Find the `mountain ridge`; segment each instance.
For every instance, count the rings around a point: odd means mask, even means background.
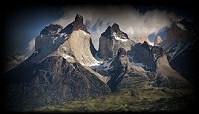
[[[128,89],[131,91],[131,95],[137,98],[136,95],[140,88],[144,89],[149,88],[155,88],[154,91],[162,93],[163,90],[158,88],[175,89],[192,89],[192,85],[170,66],[167,52],[162,45],[151,46],[146,42],[134,44],[136,43],[130,39],[127,34],[120,30],[119,25],[115,23],[107,28],[101,35],[99,44],[99,50],[97,51],[93,49],[94,47],[92,43],[90,34],[83,23],[83,16],[77,14],[74,21],[64,28],[59,25],[53,25],[51,24],[45,27],[36,38],[35,50],[31,56],[15,68],[5,74],[3,78],[5,81],[7,97],[6,98],[7,102],[6,105],[7,110],[22,110],[28,108],[34,108],[42,106],[56,105],[63,103],[67,103],[71,101],[80,100],[88,98],[96,98],[116,93],[123,89]],[[94,57],[97,53],[101,60],[99,61]]]

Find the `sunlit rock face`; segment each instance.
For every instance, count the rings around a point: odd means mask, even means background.
[[[109,58],[111,58],[115,55],[116,55],[119,48],[124,48],[126,51],[130,49],[131,45],[134,45],[135,44],[134,41],[133,41],[129,39],[127,34],[121,31],[118,24],[114,23],[111,28],[111,26],[110,26],[106,29],[104,33],[102,33],[100,38],[99,41],[99,50],[98,50],[100,58],[105,59],[105,60]]]
[[[157,67],[155,76],[157,86],[162,87],[176,88],[189,87],[190,85],[186,79],[182,77],[179,73],[172,69],[171,66],[170,66],[168,61],[166,55],[161,56],[163,57],[159,57],[156,63]]]
[[[69,41],[68,39],[69,45],[71,50],[78,62],[81,62],[79,63],[87,66],[91,65],[95,63],[97,64],[97,60],[95,60],[95,59],[92,55],[90,49],[90,34],[87,33],[81,30],[77,30],[79,31],[73,31],[71,35],[70,36]]]
[[[83,23],[83,18],[81,15],[77,14],[75,18],[74,22],[73,22],[64,28],[63,28],[59,25],[51,25],[47,26],[41,31],[40,35],[36,38],[35,51],[39,55],[43,57],[50,53],[54,53],[50,55],[57,55],[64,56],[66,59],[66,56],[73,56],[80,64],[88,66],[94,64],[98,64],[98,61],[96,61],[92,54],[90,49],[92,45],[91,40],[90,34]],[[91,50],[94,51],[96,50]]]

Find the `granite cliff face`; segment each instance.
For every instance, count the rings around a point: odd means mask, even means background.
[[[44,28],[45,29],[41,31],[41,33],[36,39],[35,50],[37,54],[38,52],[37,57],[38,55],[42,56],[41,58],[46,56],[47,54],[58,55],[62,56],[66,58],[66,56],[73,56],[80,64],[88,66],[93,64],[97,64],[98,62],[93,56],[90,49],[92,45],[91,40],[90,34],[83,23],[83,18],[82,16],[77,14],[74,21],[63,29],[62,28],[60,25],[50,25]]]
[[[106,29],[104,33],[102,33],[100,38],[99,41],[99,50],[98,50],[100,58],[107,60],[108,58],[112,58],[113,56],[117,54],[117,50],[120,48],[124,48],[126,51],[129,50],[131,46],[135,44],[135,42],[129,39],[127,34],[121,31],[118,24],[114,23],[111,28],[111,26],[110,26]]]
[[[138,43],[131,47],[131,50],[127,51],[127,54],[129,58],[130,62],[137,63],[143,64],[142,65],[145,70],[154,71],[155,71],[156,67],[155,62],[154,55],[151,49],[151,48],[147,42],[142,43],[144,44]]]

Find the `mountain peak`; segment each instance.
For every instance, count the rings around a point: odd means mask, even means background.
[[[101,34],[101,35],[105,37],[111,37],[112,33],[112,27],[111,26],[107,26],[109,27],[105,30],[106,31]]]
[[[88,33],[89,33],[84,24],[83,23],[83,16],[82,16],[78,14],[76,14],[75,20],[64,28],[62,31],[63,32],[67,34],[71,34],[72,32],[73,31],[82,30]]]
[[[127,34],[121,31],[118,24],[116,23],[115,23],[111,26],[107,26],[109,27],[105,30],[106,31],[102,33],[101,36],[109,38],[111,38],[113,35],[117,40],[122,39],[129,39]]]
[[[76,14],[75,21],[73,21],[79,24],[83,24],[83,16],[82,16],[78,14]]]
[[[112,26],[112,30],[115,32],[119,32],[120,30],[119,25],[116,23],[115,22]]]

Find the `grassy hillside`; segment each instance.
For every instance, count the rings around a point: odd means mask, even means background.
[[[82,100],[79,100],[67,103],[64,103],[60,105],[46,106],[33,109],[30,110],[28,109],[24,111],[46,112],[96,112],[123,111],[130,111],[137,112],[144,111],[148,112],[159,111],[180,111],[189,110],[189,104],[187,104],[193,102],[192,94],[192,90],[188,89],[176,89],[160,88],[149,86],[133,86],[133,85],[129,88],[123,88],[119,90],[119,91],[106,96],[90,99],[90,98]]]

